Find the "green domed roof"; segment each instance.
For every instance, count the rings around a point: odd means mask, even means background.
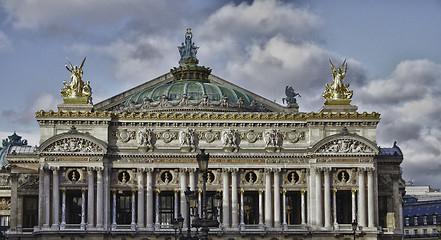
[[[179,101],[183,96],[185,94],[188,100],[202,100],[203,96],[207,95],[209,100],[213,102],[221,101],[224,96],[228,97],[228,102],[233,103],[237,103],[241,97],[242,98],[245,106],[250,106],[252,101],[254,100],[250,95],[240,90],[234,88],[212,83],[204,82],[189,81],[185,82],[175,82],[145,89],[136,93],[125,101],[125,106],[129,106],[130,103],[139,104],[143,103],[145,98],[152,102],[156,102],[160,101],[162,96],[166,96],[169,101]]]

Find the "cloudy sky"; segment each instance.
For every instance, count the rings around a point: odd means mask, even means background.
[[[34,145],[38,144],[39,129],[35,119],[35,112],[41,110],[55,110],[62,101],[60,90],[71,75],[64,67],[67,56],[75,66],[87,55],[83,80],[89,80],[93,89],[93,98],[96,103],[165,73],[178,64],[179,54],[176,47],[183,41],[186,28],[191,26],[196,44],[200,47],[198,54],[200,64],[213,68],[213,74],[280,103],[287,85],[293,86],[302,96],[298,101],[302,112],[318,111],[325,101],[321,97],[325,83],[332,83],[329,57],[339,66],[346,57],[349,67],[346,80],[354,91],[353,103],[359,107],[359,112],[380,112],[382,119],[377,131],[377,143],[383,147],[391,147],[395,139],[405,154],[403,169],[405,180],[413,180],[415,184],[428,184],[441,189],[441,120],[441,27],[441,2],[409,0],[395,1],[326,1],[278,1],[274,0],[236,1],[175,0],[163,1],[127,0],[77,0],[73,1],[33,0],[0,0],[0,99],[0,138],[4,139],[15,131]]]

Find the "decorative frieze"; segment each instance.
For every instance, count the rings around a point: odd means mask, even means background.
[[[365,144],[359,141],[352,139],[338,139],[329,142],[325,144],[317,150],[317,152],[322,153],[372,153],[375,151],[374,150]]]
[[[105,151],[101,147],[94,143],[86,139],[78,137],[73,137],[69,138],[65,138],[57,141],[48,146],[45,150],[46,152],[59,153],[57,152],[64,153],[74,153],[72,152],[89,153],[101,152]]]

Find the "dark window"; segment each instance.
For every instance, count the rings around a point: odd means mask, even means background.
[[[70,224],[80,224],[81,222],[81,214],[82,198],[81,191],[77,190],[73,190],[71,191],[67,191],[66,196],[66,211],[67,223]]]
[[[172,223],[172,219],[174,219],[174,193],[172,192],[161,192],[159,198],[159,210],[160,224],[163,225],[171,225]]]
[[[259,196],[258,192],[245,192],[243,198],[244,196],[244,220],[245,224],[258,224],[259,222]]]
[[[117,194],[117,224],[125,225],[126,224],[131,224],[132,213],[131,209],[132,203],[132,193],[128,191],[124,191]]]
[[[350,190],[339,190],[336,197],[337,199],[337,222],[340,224],[351,224],[352,222],[352,198],[351,194],[352,194]]]
[[[23,198],[23,228],[33,228],[33,227],[38,225],[38,196],[28,196]]]
[[[298,190],[294,192],[287,192],[286,195],[286,213],[287,215],[286,220],[288,225],[301,224],[301,210],[302,212],[301,205],[301,194]],[[306,200],[306,195],[305,198]]]

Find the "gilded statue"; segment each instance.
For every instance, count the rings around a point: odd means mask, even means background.
[[[83,73],[83,68],[86,58],[85,57],[79,67],[77,65],[73,66],[67,57],[66,58],[69,64],[69,66],[66,64],[65,66],[68,71],[72,73],[70,78],[70,82],[63,81],[64,87],[61,91],[61,94],[64,100],[69,99],[67,103],[79,103],[86,104],[91,102],[91,98],[92,92],[89,80],[85,84],[82,79]]]
[[[352,90],[348,90],[350,84],[344,84],[343,79],[345,78],[347,70],[347,65],[346,58],[344,61],[341,67],[337,68],[336,69],[330,58],[329,62],[330,61],[333,77],[333,81],[331,85],[325,84],[326,88],[326,89],[322,95],[326,100],[349,100],[351,99],[353,95],[353,91]]]

